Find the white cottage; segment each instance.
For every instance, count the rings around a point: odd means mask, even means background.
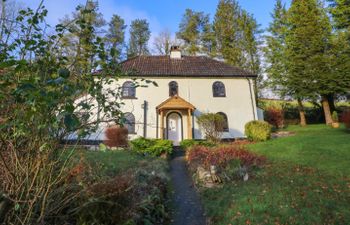
[[[118,80],[118,85],[122,85],[122,93],[124,104],[123,109],[131,139],[140,136],[150,138],[171,139],[176,146],[182,139],[203,139],[204,137],[196,121],[196,117],[205,112],[218,113],[224,116],[226,123],[223,139],[231,139],[244,137],[244,125],[249,121],[257,119],[257,110],[254,92],[254,83],[255,75],[241,69],[204,56],[182,56],[179,48],[173,47],[170,56],[139,56],[122,62],[121,69],[129,75]],[[159,87],[133,88],[132,78],[146,78],[157,83]],[[98,139],[103,139],[103,131]]]

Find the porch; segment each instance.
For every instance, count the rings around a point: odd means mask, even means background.
[[[168,139],[173,141],[174,145],[178,145],[182,140],[187,139],[193,139],[194,120],[193,113],[195,109],[193,105],[177,95],[176,95],[169,98],[156,107],[157,113],[157,127],[159,127],[157,130],[157,138],[159,133],[159,139]]]

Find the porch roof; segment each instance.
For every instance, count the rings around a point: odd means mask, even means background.
[[[169,98],[156,107],[156,108],[158,111],[170,109],[186,109],[195,110],[195,107],[190,103],[185,100],[177,95],[176,95]]]

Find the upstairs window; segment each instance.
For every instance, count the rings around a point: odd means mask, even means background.
[[[122,87],[122,97],[125,98],[135,98],[136,96],[136,89],[134,85],[131,81],[128,81],[124,83]]]
[[[135,134],[135,116],[131,113],[125,113],[124,116],[124,127],[128,129],[128,133],[131,134]]]
[[[229,132],[228,119],[226,114],[222,112],[218,112],[217,114],[222,116],[224,118],[224,122],[222,127],[222,131],[225,132]]]
[[[178,83],[175,81],[171,81],[169,84],[169,96],[172,96],[170,97],[177,95],[178,95]]]
[[[221,82],[219,81],[215,81],[217,82],[214,82],[212,87],[213,91],[213,97],[226,97],[225,85]]]

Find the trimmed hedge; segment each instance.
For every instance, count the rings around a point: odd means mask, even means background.
[[[270,139],[272,126],[268,123],[264,121],[249,121],[245,126],[245,134],[249,140],[254,141],[265,141],[269,139]]]
[[[185,150],[189,148],[197,145],[209,147],[214,147],[215,145],[216,144],[206,140],[199,140],[187,139],[180,142],[180,147]]]
[[[173,149],[172,141],[169,140],[151,139],[140,137],[130,141],[131,149],[133,151],[142,154],[148,155],[155,156],[155,157],[160,156],[163,154],[171,154]]]

